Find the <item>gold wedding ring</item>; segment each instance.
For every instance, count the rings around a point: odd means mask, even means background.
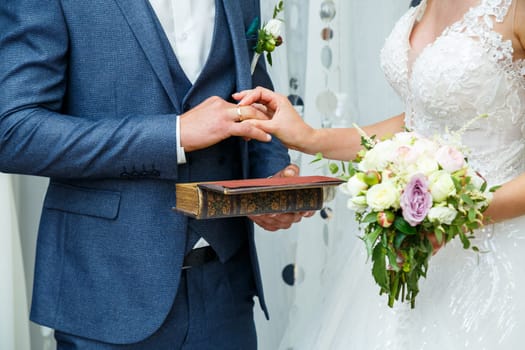
[[[239,106],[237,106],[236,110],[238,118],[239,118],[238,121],[238,122],[242,122],[243,119],[241,107]]]

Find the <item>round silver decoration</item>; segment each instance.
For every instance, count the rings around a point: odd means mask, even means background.
[[[298,95],[294,94],[290,94],[289,96],[288,94],[288,99],[292,105],[297,106],[304,106],[304,102],[302,98]]]
[[[320,215],[323,219],[328,220],[332,218],[333,216],[333,210],[329,207],[325,207],[320,210]]]
[[[336,14],[336,6],[333,0],[326,0],[321,3],[320,16],[320,18],[325,22],[329,22],[333,20]]]
[[[321,30],[321,38],[326,41],[330,41],[333,37],[333,31],[330,27],[326,27]]]
[[[337,107],[337,105],[338,101],[336,96],[333,92],[329,90],[325,90],[318,95],[316,99],[316,105],[318,110],[323,114],[330,114],[334,113],[334,112]]]
[[[328,46],[324,46],[321,50],[321,62],[323,66],[327,69],[330,69],[332,64],[332,58],[333,56],[331,48]]]
[[[295,284],[295,274],[294,269],[295,271],[295,266],[294,264],[290,264],[286,266],[285,266],[283,270],[282,271],[282,277],[284,282],[289,285],[292,286]]]
[[[299,266],[295,266],[294,272],[295,274],[295,283],[298,284],[302,283],[304,281],[305,277],[305,273],[303,269]]]
[[[289,83],[289,87],[293,90],[297,90],[299,87],[299,83],[297,78],[293,77],[291,77]]]

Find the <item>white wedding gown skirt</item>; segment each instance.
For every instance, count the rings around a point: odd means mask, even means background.
[[[379,288],[374,281],[363,243],[356,237],[338,276],[324,286],[324,302],[309,307],[309,314],[304,313],[290,326],[282,345],[282,349],[306,350],[311,349],[409,350],[430,349],[443,350],[470,349],[485,350],[508,349],[517,350],[525,348],[525,341],[522,335],[525,325],[525,275],[523,271],[525,264],[525,217],[488,227],[478,234],[484,237],[473,241],[483,252],[478,254],[470,250],[464,250],[459,241],[455,241],[443,248],[431,259],[428,278],[420,280],[420,293],[417,298],[415,309],[411,309],[409,304],[397,303],[392,310],[387,305],[387,296],[378,294]]]
[[[430,350],[488,349],[516,350],[525,348],[525,216],[502,223],[489,226],[477,232],[473,242],[482,253],[464,250],[459,240],[450,242],[431,259],[427,279],[420,280],[420,292],[416,299],[415,309],[410,309],[410,305],[398,303],[392,310],[387,305],[387,297],[378,295],[379,288],[373,280],[364,245],[359,239],[347,240],[334,251],[340,264],[325,267],[337,271],[322,287],[320,295],[303,307],[292,320],[282,343],[281,349]],[[449,27],[416,57],[410,55],[409,37],[415,24],[424,13],[427,3],[423,0],[420,6],[410,9],[397,23],[381,51],[381,64],[387,79],[405,103],[406,121],[410,128],[428,137],[449,135],[465,127],[461,137],[462,144],[467,147],[469,163],[486,178],[490,186],[499,185],[525,172],[525,61],[513,59],[513,49],[510,41],[494,30],[494,24],[514,15],[512,0],[481,0],[458,21]],[[347,230],[347,235],[358,236],[354,223]],[[488,118],[469,123],[480,114],[488,114]]]

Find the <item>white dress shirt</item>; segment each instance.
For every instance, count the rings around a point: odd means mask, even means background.
[[[215,0],[149,0],[152,7],[185,74],[192,84],[194,84],[202,70],[210,53],[213,36],[215,20]],[[177,135],[176,133],[177,146],[178,164],[182,164],[186,162],[184,150],[180,143],[180,118],[177,116]],[[203,247],[209,245],[202,237],[193,248]]]
[[[149,0],[165,32],[171,46],[181,66],[189,80],[194,84],[203,68],[210,53],[213,35],[215,19],[215,0]]]

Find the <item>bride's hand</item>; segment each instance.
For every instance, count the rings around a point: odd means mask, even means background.
[[[424,234],[432,245],[432,256],[433,256],[445,245],[444,238],[443,239],[441,243],[439,243],[435,233],[424,233]],[[397,251],[397,257],[396,261],[399,267],[401,267],[404,263],[404,258],[403,253],[400,252],[402,251]],[[391,265],[389,265],[388,269],[392,269]]]
[[[316,132],[312,127],[306,124],[289,101],[287,97],[267,89],[260,87],[251,90],[247,90],[234,94],[233,97],[239,101],[239,105],[243,106],[250,105],[261,110],[265,109],[268,120],[253,119],[249,116],[243,116],[243,122],[250,123],[270,134],[275,135],[286,147],[304,152],[310,148],[310,144],[314,145],[314,136]]]
[[[429,233],[431,234],[427,234],[427,237],[431,244],[432,244],[433,250],[432,255],[435,255],[444,245],[444,236],[442,241],[440,244],[438,241],[435,234],[433,233]]]

